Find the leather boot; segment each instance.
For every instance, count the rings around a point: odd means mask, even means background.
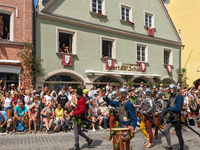
[[[92,144],[93,140],[89,138],[85,140],[88,142],[88,146],[86,147],[88,147]]]
[[[149,143],[149,138],[144,145],[145,146],[147,146]]]
[[[167,147],[166,150],[173,150],[173,148],[171,147]]]
[[[72,148],[68,150],[80,150],[79,145],[78,143],[78,145],[74,144],[76,145]]]

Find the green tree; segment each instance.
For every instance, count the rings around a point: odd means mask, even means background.
[[[160,78],[161,77],[153,77],[154,82],[156,87],[159,89],[160,85],[162,82]]]
[[[22,82],[23,81],[27,79],[32,79],[32,80],[43,73],[44,70],[42,66],[42,63],[41,63],[43,60],[39,58],[38,57],[33,55],[35,50],[34,49],[33,45],[31,44],[33,43],[24,43],[21,47],[20,51],[17,54],[18,57],[23,60],[22,62],[23,66],[23,70],[22,73],[19,74],[21,78]]]
[[[176,71],[178,79],[177,79],[178,81],[180,77],[181,78],[179,82],[180,83],[180,87],[182,88],[189,87],[188,83],[187,85],[187,81],[189,78],[187,76],[187,69],[181,68],[182,69],[178,68]]]
[[[133,76],[129,75],[123,75],[122,77],[126,82],[125,86],[130,88],[129,89],[130,91],[134,83],[133,80]]]

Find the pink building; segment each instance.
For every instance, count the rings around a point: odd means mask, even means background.
[[[12,83],[16,84],[17,87],[20,83],[27,83],[30,87],[31,81],[30,79],[26,79],[25,81],[20,80],[20,77],[17,77],[16,75],[23,72],[27,71],[23,65],[23,61],[21,60],[17,57],[17,53],[20,51],[22,46],[24,42],[28,42],[32,43],[32,0],[1,0],[0,3],[0,79],[5,79],[7,82],[7,88],[9,88],[11,84]]]

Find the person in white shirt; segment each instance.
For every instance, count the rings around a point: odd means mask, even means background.
[[[6,98],[3,103],[3,108],[4,106],[3,110],[6,111],[13,109],[12,108],[12,103],[11,105],[12,99],[12,98],[9,91],[8,93],[7,91],[6,96]]]
[[[30,105],[33,103],[33,98],[30,91],[29,90],[27,91],[26,92],[27,97],[26,95],[24,99],[25,103],[25,107],[27,108],[27,113],[29,110]]]
[[[110,88],[110,82],[108,82],[106,88],[106,93]]]
[[[47,90],[47,92],[42,101],[46,106],[47,107],[49,102],[53,102],[52,105],[54,103],[54,99],[53,98],[50,94],[51,93],[50,90]]]

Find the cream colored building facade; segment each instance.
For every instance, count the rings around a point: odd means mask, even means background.
[[[200,9],[200,1],[198,0],[194,0],[190,1],[186,0],[171,0],[169,4],[167,6],[168,13],[169,13],[174,23],[177,30],[181,29],[181,34],[182,40],[185,46],[184,50],[182,50],[182,66],[183,68],[185,64],[192,49],[193,49],[193,51],[186,67],[187,69],[187,77],[189,78],[187,82],[190,86],[195,85],[196,88],[199,84],[200,80],[200,49],[199,45],[200,41],[200,27],[199,29],[200,21],[199,17]]]

